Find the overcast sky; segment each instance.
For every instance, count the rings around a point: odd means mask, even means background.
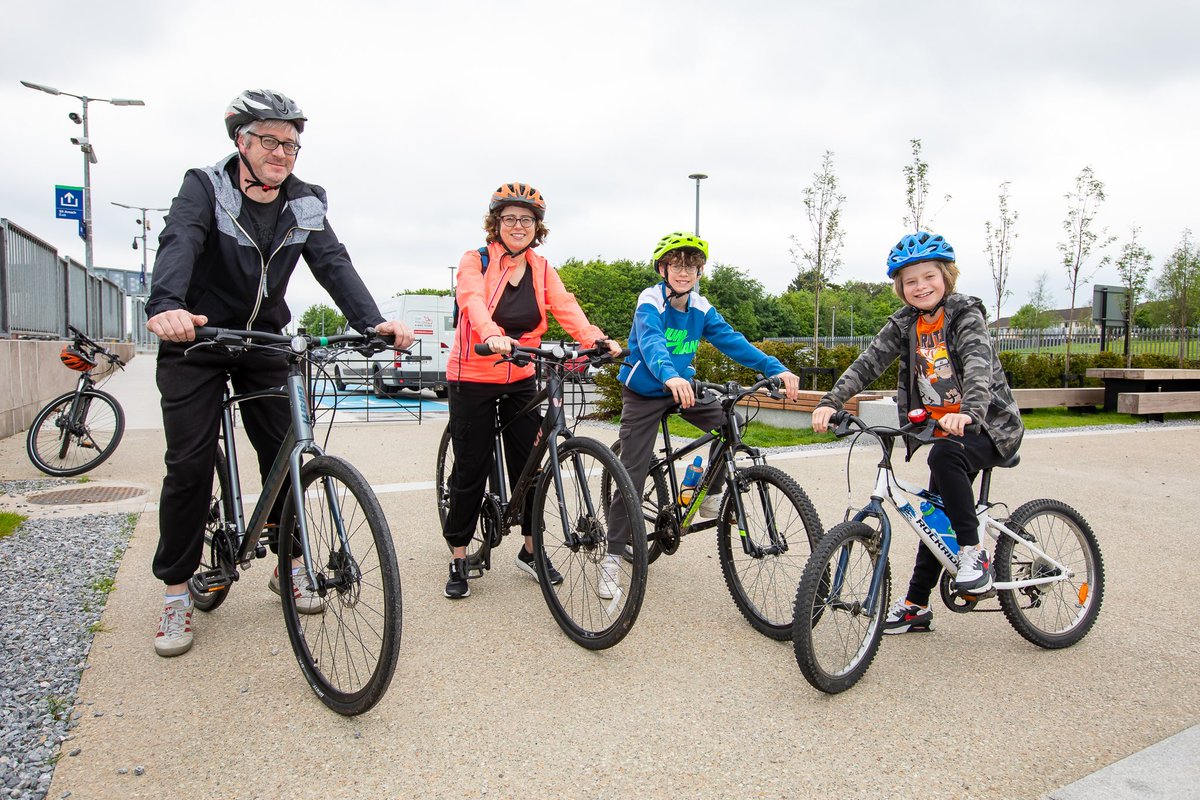
[[[81,103],[27,89],[22,79],[81,95],[143,99],[145,108],[89,104],[89,127],[100,163],[92,168],[95,262],[102,267],[141,268],[136,213],[110,204],[169,206],[186,168],[214,163],[233,150],[222,125],[223,110],[241,89],[266,86],[293,96],[309,117],[295,174],[329,190],[332,223],[377,299],[418,287],[445,287],[461,253],[482,243],[481,218],[491,192],[503,181],[528,181],[547,197],[550,237],[540,250],[556,265],[569,258],[645,259],[661,234],[694,227],[695,183],[686,176],[701,171],[700,227],[714,261],[738,266],[778,294],[796,274],[789,237],[810,238],[801,195],[829,149],[845,197],[843,266],[836,279],[881,280],[888,248],[905,232],[904,166],[911,161],[910,139],[921,138],[932,191],[933,225],[955,247],[963,274],[959,288],[993,303],[983,224],[996,218],[999,185],[1011,181],[1011,207],[1018,211],[1007,314],[1025,302],[1039,273],[1048,272],[1054,305],[1067,305],[1066,276],[1056,249],[1076,175],[1089,164],[1108,191],[1096,223],[1125,240],[1134,224],[1160,266],[1188,226],[1197,228],[1200,6],[1193,2],[805,2],[453,2],[96,2],[23,3],[6,8],[0,52],[1,149],[0,214],[82,262],[84,249],[73,222],[53,219],[53,186],[82,184],[82,155],[67,139],[80,131],[66,116]],[[288,297],[295,315],[326,297],[301,264]],[[1099,270],[1096,283],[1118,283],[1114,267]]]

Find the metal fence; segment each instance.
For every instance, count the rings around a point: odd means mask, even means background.
[[[128,334],[126,315],[126,292],[114,282],[95,274],[88,274],[85,266],[68,257],[60,256],[55,248],[7,219],[0,219],[0,337],[64,338],[68,335],[67,326],[71,325],[96,339],[125,340]]]
[[[1166,326],[1155,328],[1133,328],[1131,332],[1131,351],[1137,354],[1153,353],[1173,357],[1178,356],[1181,341],[1189,358],[1196,358],[1200,348],[1200,327],[1180,328]],[[1065,348],[1066,334],[1057,328],[1053,333],[1029,329],[1005,329],[998,333],[992,332],[997,352],[1015,351],[1024,352],[1058,352]],[[1109,327],[1103,335],[1090,327],[1086,330],[1076,330],[1072,336],[1072,351],[1076,353],[1106,351],[1124,354],[1124,327]],[[820,336],[819,345],[824,349],[845,345],[861,351],[871,342],[873,336]],[[775,337],[767,340],[811,345],[812,336],[804,337]]]

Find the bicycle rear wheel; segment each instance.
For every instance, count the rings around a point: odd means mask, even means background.
[[[76,392],[69,392],[54,399],[37,414],[29,430],[26,443],[27,454],[34,465],[46,474],[59,477],[69,477],[84,473],[98,466],[111,456],[122,438],[125,422],[123,411],[115,399],[107,393],[92,389],[79,392],[79,401],[75,404]]]
[[[818,514],[806,494],[792,478],[778,468],[767,465],[754,465],[739,471],[734,480],[746,514],[746,530],[738,530],[733,494],[726,491],[719,513],[717,540],[720,561],[726,584],[735,603],[750,625],[768,637],[782,641],[791,637],[793,608],[796,588],[814,546],[820,539],[823,531]]]
[[[565,441],[558,449],[563,502],[560,508],[552,469],[546,468],[535,489],[533,536],[540,587],[552,615],[569,638],[586,648],[595,650],[609,648],[621,641],[635,623],[644,597],[647,572],[646,537],[639,501],[625,469],[607,447],[592,439],[577,437]],[[601,484],[606,476],[629,518],[632,557],[628,561],[616,552],[618,569],[615,582],[601,582],[601,565],[608,551],[609,505],[604,502]],[[547,578],[547,559],[563,574],[563,582],[553,586]]]
[[[814,550],[803,572],[796,595],[792,634],[795,657],[804,676],[813,687],[828,693],[838,693],[850,688],[865,674],[879,647],[890,585],[890,567],[885,564],[884,579],[869,607],[867,601],[873,575],[881,555],[876,531],[861,522],[845,522],[831,528]]]
[[[215,472],[204,534],[204,547],[198,569],[199,573],[219,571],[229,576],[229,580],[219,587],[201,591],[195,577],[187,583],[196,609],[205,612],[211,612],[221,605],[228,595],[232,581],[236,576],[236,551],[239,544],[233,520],[233,507],[226,476],[226,459],[218,446],[216,455]]]
[[[659,515],[659,510],[670,503],[670,494],[663,465],[659,464],[651,467],[647,477],[647,484],[641,492],[641,504],[648,536],[647,555],[648,563],[654,563],[663,551],[657,536],[657,531],[652,528]],[[606,472],[602,479],[602,494],[606,506],[611,507],[611,502],[615,492],[614,482],[610,475]],[[622,443],[618,440],[610,448],[619,461]]]
[[[325,704],[342,715],[357,715],[373,707],[385,693],[393,674],[399,652],[402,623],[401,585],[390,530],[378,501],[366,480],[351,464],[337,457],[319,456],[302,465],[303,508],[298,511],[289,488],[280,522],[279,579],[285,621],[291,643],[306,680]],[[284,531],[295,531],[299,513],[307,521],[309,553],[317,585],[313,586],[303,568],[296,577],[301,593],[316,592],[323,602],[315,613],[299,613],[290,569],[291,561]]]
[[[999,592],[999,602],[1007,618],[1020,635],[1040,647],[1058,649],[1073,645],[1086,635],[1097,618],[1103,598],[1104,580],[1102,556],[1094,534],[1086,520],[1073,508],[1057,500],[1039,499],[1022,505],[1007,519],[1007,526],[1034,544],[1073,573],[1072,577],[1058,582]],[[995,565],[997,581],[1012,581],[1059,575],[1058,570],[1007,536],[1001,536],[996,546]]]

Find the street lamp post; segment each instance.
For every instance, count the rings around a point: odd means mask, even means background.
[[[133,248],[138,249],[137,240],[142,239],[142,258],[141,283],[142,289],[146,290],[147,268],[147,254],[149,249],[147,243],[147,233],[150,228],[148,217],[148,211],[167,211],[167,208],[153,208],[133,206],[120,203],[114,201],[110,201],[113,205],[141,212],[141,217],[138,222],[142,230],[140,235],[134,237]]]
[[[834,338],[836,335],[836,320],[837,306],[832,307],[832,313],[830,333],[830,347],[832,347]]]
[[[705,174],[699,173],[694,173],[687,176],[691,179],[694,179],[696,184],[695,215],[695,235],[699,238],[699,219],[700,197],[700,181],[709,177]]]
[[[105,102],[117,106],[145,106],[143,100],[115,98],[108,99],[91,97],[64,92],[54,88],[22,80],[24,86],[53,95],[65,95],[82,101],[82,117],[72,112],[67,116],[74,122],[82,125],[82,137],[71,137],[71,143],[80,147],[84,157],[84,216],[85,264],[89,274],[93,268],[93,241],[90,182],[90,166],[99,162],[89,138],[88,119],[87,111],[89,102]]]

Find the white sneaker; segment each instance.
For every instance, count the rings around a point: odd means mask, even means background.
[[[955,579],[955,583],[959,594],[978,595],[985,595],[993,589],[992,564],[989,554],[980,545],[968,545],[961,548],[958,555],[959,569]]]
[[[619,583],[621,568],[619,559],[609,554],[600,564],[597,594],[601,599],[613,599],[621,590]]]
[[[710,493],[704,497],[700,505],[698,516],[708,518],[714,518],[718,516],[723,499],[723,493],[714,494]]]
[[[155,650],[158,655],[168,657],[180,655],[188,651],[193,644],[192,621],[193,605],[184,606],[184,601],[179,600],[165,604],[161,614],[159,625],[154,641]]]
[[[297,612],[303,614],[318,614],[324,612],[325,602],[315,590],[300,587],[307,587],[308,581],[307,576],[302,568],[293,568],[292,573],[292,589]],[[276,567],[268,584],[270,590],[276,594],[282,596],[279,582],[278,567]]]

